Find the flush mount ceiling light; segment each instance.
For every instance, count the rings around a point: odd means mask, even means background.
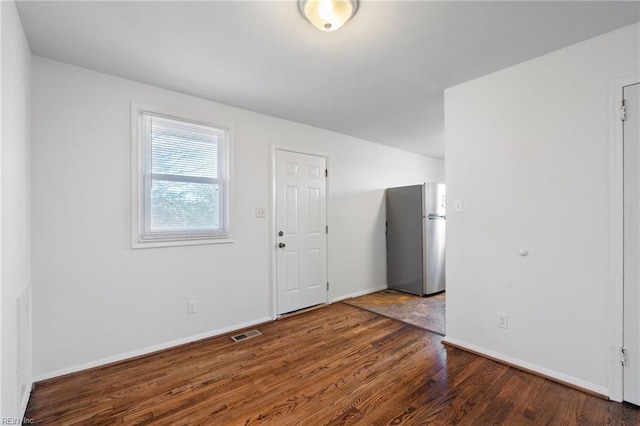
[[[341,27],[356,13],[358,5],[358,0],[299,0],[299,9],[301,14],[313,25],[317,28],[323,31],[335,31]]]

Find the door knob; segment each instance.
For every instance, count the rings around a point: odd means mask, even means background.
[[[281,242],[281,243],[278,244],[278,247],[281,248],[285,248],[286,246],[286,244]]]

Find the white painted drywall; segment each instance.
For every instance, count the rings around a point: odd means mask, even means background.
[[[24,412],[26,397],[30,389],[30,371],[17,371],[22,364],[28,370],[30,366],[30,353],[23,354],[26,359],[18,360],[18,349],[17,298],[29,285],[31,277],[31,218],[30,115],[31,55],[14,1],[1,1],[0,6],[2,10],[1,16],[2,106],[0,202],[1,268],[0,278],[1,324],[1,417],[20,417]],[[29,339],[29,330],[24,330],[27,335],[20,338]],[[24,380],[21,384],[17,378]]]
[[[449,89],[445,90],[446,176],[450,206],[456,199],[464,200],[464,213],[449,213],[447,236],[447,339],[608,395],[609,332],[607,325],[607,305],[610,263],[609,257],[610,159],[610,81],[640,70],[640,28],[635,24]],[[498,311],[509,315],[509,330],[496,327]],[[526,248],[530,254],[525,257],[518,255],[519,248]]]
[[[328,264],[332,299],[386,286],[383,187],[444,179],[443,161],[424,157],[323,130],[274,118],[36,57],[33,61],[33,287],[34,318],[34,373],[37,378],[47,377],[201,335],[271,318],[271,210],[267,219],[255,218],[255,207],[270,207],[272,145],[329,154],[330,175]],[[131,250],[130,243],[130,105],[131,101],[187,113],[231,128],[233,141],[232,244]],[[187,315],[187,300],[198,299],[198,314]]]

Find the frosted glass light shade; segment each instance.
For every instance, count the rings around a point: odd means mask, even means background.
[[[323,31],[335,31],[341,27],[356,13],[358,5],[357,0],[299,0],[299,6],[300,12],[309,22],[317,28]]]

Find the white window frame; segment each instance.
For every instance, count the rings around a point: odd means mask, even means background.
[[[146,248],[228,243],[233,242],[231,235],[231,203],[232,191],[231,187],[232,141],[230,128],[209,122],[199,117],[195,117],[188,114],[166,110],[161,108],[132,103],[131,108],[131,243],[132,249]],[[145,198],[148,188],[145,187],[149,179],[145,179],[145,172],[150,161],[146,155],[147,150],[143,136],[142,123],[142,113],[148,113],[166,117],[172,119],[216,128],[226,132],[225,145],[226,156],[224,167],[226,174],[222,190],[225,227],[227,231],[224,235],[216,236],[188,235],[188,233],[177,235],[161,235],[150,238],[143,238],[145,219]]]

